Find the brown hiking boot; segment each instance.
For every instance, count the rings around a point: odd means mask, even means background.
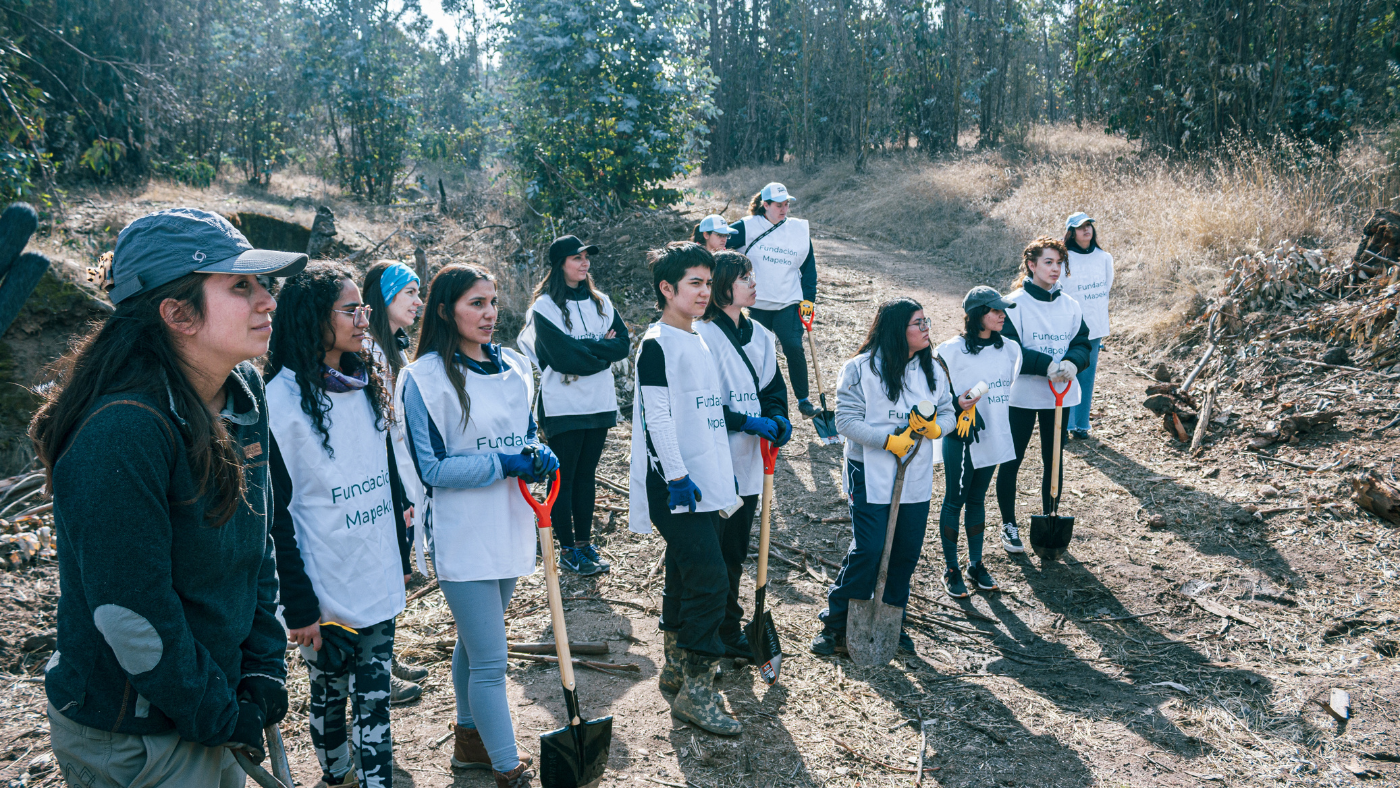
[[[729,736],[737,735],[742,732],[742,723],[726,713],[723,707],[723,700],[713,688],[714,677],[720,662],[719,658],[713,658],[682,651],[685,656],[683,664],[683,685],[672,704],[672,715],[712,733]]]
[[[454,723],[449,723],[449,727],[455,734],[454,748],[451,760],[451,766],[455,769],[470,769],[485,770],[491,768],[491,762],[484,744],[478,731],[473,728],[467,728],[459,726]]]
[[[663,693],[674,695],[679,692],[683,684],[682,651],[678,646],[678,633],[671,631],[663,631],[663,637],[665,662],[659,674],[658,680],[660,689]]]
[[[521,756],[520,762],[515,768],[508,772],[493,771],[493,775],[497,788],[530,788],[531,780],[534,775],[527,770],[533,760],[528,756]]]

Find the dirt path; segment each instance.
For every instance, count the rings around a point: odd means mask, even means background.
[[[1165,440],[1139,403],[1144,382],[1123,348],[1111,341],[1102,357],[1094,440],[1068,447],[1065,508],[1077,516],[1076,541],[1062,564],[1005,555],[989,528],[986,564],[1005,590],[954,604],[944,598],[936,523],[931,523],[914,583],[917,654],[873,670],[806,652],[828,584],[850,540],[846,511],[839,484],[840,448],[819,446],[806,420],[779,459],[770,601],[787,654],[780,684],[767,688],[749,667],[726,666],[719,686],[747,729],[740,738],[724,740],[674,721],[655,683],[662,657],[657,622],[662,541],[626,532],[625,496],[603,489],[598,539],[614,570],[608,576],[565,581],[567,602],[571,639],[608,641],[609,661],[637,666],[636,674],[578,673],[585,713],[615,716],[615,735],[605,784],[710,788],[910,784],[925,721],[929,786],[1349,785],[1353,766],[1396,780],[1395,763],[1363,757],[1399,753],[1394,665],[1368,640],[1322,636],[1334,620],[1396,616],[1384,557],[1394,540],[1381,530],[1294,511],[1263,521],[1239,513],[1239,504],[1255,496],[1247,464],[1229,455],[1193,462]],[[891,296],[911,294],[924,304],[938,342],[959,329],[961,296],[970,285],[952,264],[820,232],[820,360],[827,385],[861,340],[876,304]],[[452,774],[447,767],[454,703],[449,674],[453,625],[439,593],[416,600],[399,624],[401,652],[432,669],[421,702],[394,710],[398,786],[489,786],[487,773]],[[538,734],[562,724],[563,712],[555,668],[513,661],[507,679],[519,739],[526,752],[538,753]],[[551,640],[541,574],[521,580],[507,621],[512,641]],[[319,779],[306,732],[304,667],[293,657],[293,710],[285,724],[296,774],[305,786]],[[1312,701],[1335,685],[1351,690],[1353,721],[1343,730]],[[628,424],[612,432],[601,475],[621,483],[626,477]],[[15,683],[9,701],[39,732],[42,690],[35,683]],[[1021,524],[1038,502],[1039,463],[1033,451],[1022,474]],[[1233,609],[1234,620],[1208,612],[1178,590],[1200,580],[1201,599]],[[37,742],[12,739],[12,759]],[[1269,481],[1289,488],[1277,469]],[[999,520],[989,494],[989,523]],[[935,510],[944,483],[935,478]],[[752,567],[743,592],[752,599]]]

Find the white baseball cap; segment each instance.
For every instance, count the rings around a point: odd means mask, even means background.
[[[1066,229],[1074,229],[1086,223],[1091,223],[1095,221],[1084,212],[1077,212],[1066,219]]]
[[[773,182],[766,185],[762,188],[760,196],[763,201],[774,202],[780,202],[795,201],[795,198],[790,195],[784,184]]]
[[[724,235],[735,234],[737,231],[729,227],[727,223],[721,215],[713,214],[707,216],[700,222],[699,229],[700,233],[712,232]]]

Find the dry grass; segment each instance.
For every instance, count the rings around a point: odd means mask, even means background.
[[[1292,240],[1323,248],[1350,247],[1372,209],[1397,197],[1393,168],[1377,142],[1354,142],[1334,157],[1290,143],[1268,148],[1238,143],[1215,155],[1171,161],[1145,152],[1124,138],[1066,126],[1034,128],[1015,151],[969,152],[944,160],[898,157],[872,161],[861,174],[848,161],[805,171],[796,164],[745,168],[717,175],[695,175],[682,184],[703,202],[730,203],[724,214],[733,219],[746,213],[747,199],[770,179],[785,182],[800,200],[796,215],[836,228],[934,254],[1003,288],[1015,281],[1020,249],[1036,235],[1062,235],[1064,217],[1082,209],[1098,220],[1101,242],[1116,258],[1118,277],[1117,304],[1152,316],[1132,323],[1139,329],[1160,326],[1174,306],[1217,287],[1230,258]]]

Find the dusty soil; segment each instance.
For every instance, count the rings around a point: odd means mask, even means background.
[[[807,651],[828,584],[850,540],[845,507],[839,480],[840,448],[819,445],[808,421],[801,421],[778,463],[770,602],[787,654],[779,684],[768,688],[749,667],[726,663],[719,687],[747,730],[729,741],[676,721],[655,684],[662,653],[656,618],[660,600],[660,537],[631,535],[625,528],[625,496],[603,489],[596,532],[613,572],[593,579],[565,578],[567,604],[570,639],[608,641],[608,661],[638,666],[635,675],[579,671],[579,695],[589,716],[614,715],[614,739],[605,783],[704,788],[910,784],[920,745],[920,719],[927,734],[926,785],[959,786],[1341,785],[1372,777],[1379,785],[1400,783],[1400,714],[1396,670],[1395,531],[1339,496],[1344,470],[1315,472],[1257,460],[1243,451],[1245,425],[1263,419],[1264,403],[1254,390],[1223,394],[1235,417],[1195,460],[1161,432],[1159,419],[1141,407],[1147,362],[1163,356],[1159,348],[1131,347],[1115,339],[1103,351],[1096,398],[1095,439],[1068,445],[1064,510],[1077,517],[1075,543],[1062,563],[1008,555],[989,537],[986,563],[1004,590],[955,603],[944,598],[935,525],[914,580],[917,655],[902,655],[886,668],[861,668],[840,657],[818,658]],[[863,336],[876,303],[909,293],[923,302],[940,341],[958,329],[961,296],[971,285],[955,261],[916,255],[819,230],[816,242],[821,281],[817,328],[822,376],[829,383]],[[440,594],[431,590],[412,603],[400,622],[400,652],[431,670],[422,700],[394,710],[398,786],[487,786],[488,774],[451,774],[447,725],[455,718],[448,663],[454,625]],[[51,566],[11,573],[1,607],[7,689],[0,703],[0,779],[18,780],[47,749],[41,687],[35,678],[46,651],[23,654],[19,641],[53,626],[43,608],[56,590]],[[523,751],[538,753],[538,735],[564,721],[556,668],[513,660],[507,681]],[[1382,473],[1393,473],[1396,439],[1362,439],[1373,425],[1359,415],[1278,454],[1300,465],[1325,466],[1344,445]],[[507,617],[512,642],[552,639],[541,574],[523,579]],[[293,709],[284,725],[298,781],[311,786],[319,777],[306,732],[304,667],[291,655]],[[601,476],[625,482],[629,432],[626,423],[612,432]],[[1023,527],[1038,502],[1039,463],[1033,450],[1022,474],[1020,509]],[[1397,382],[1364,376],[1344,381],[1383,405],[1396,406]],[[1351,693],[1351,719],[1342,725],[1319,706],[1335,687]],[[1308,501],[1310,507],[1252,516],[1241,505],[1280,506]],[[56,775],[41,761],[26,784],[57,784]],[[1265,483],[1280,493],[1271,504],[1259,497]],[[752,600],[752,567],[743,594]]]

